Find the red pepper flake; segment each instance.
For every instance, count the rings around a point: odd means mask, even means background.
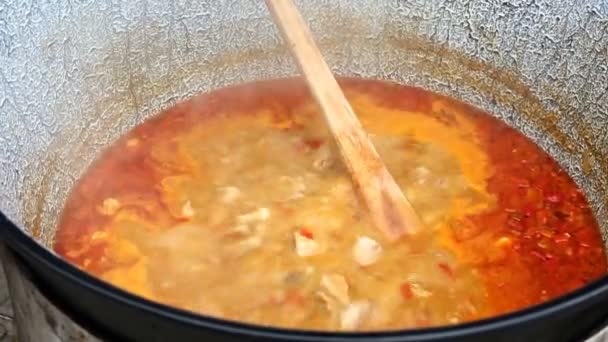
[[[546,195],[546,200],[551,203],[556,204],[560,202],[561,201],[561,197],[557,194],[551,194],[547,196]]]
[[[400,291],[402,296],[404,300],[409,300],[413,298],[413,294],[410,283],[409,282],[405,282],[400,285]]]
[[[310,138],[306,139],[303,139],[303,143],[312,150],[315,150],[319,148],[323,143],[324,142],[320,139]]]
[[[507,221],[507,225],[512,228],[512,229],[520,232],[524,230],[524,227],[521,221],[522,220],[515,217],[510,217]]]
[[[584,247],[582,248],[587,248],[591,247],[591,245],[585,242],[579,242],[579,246]]]
[[[309,239],[313,239],[314,238],[314,234],[313,233],[309,228],[305,227],[304,227],[299,230],[299,234]]]
[[[454,275],[452,268],[447,264],[445,263],[438,263],[438,266],[440,270],[444,272],[444,273],[450,277],[453,277]]]
[[[544,255],[541,253],[537,251],[533,250],[529,253],[537,258],[541,260],[545,261],[546,259],[545,255]]]
[[[530,217],[534,212],[535,211],[533,207],[529,205],[523,209],[523,213],[526,217]]]
[[[520,230],[514,229],[510,229],[509,232],[510,233],[515,236],[519,236],[518,237],[522,235],[522,231]]]
[[[553,237],[553,241],[557,244],[561,244],[566,243],[568,242],[571,236],[569,233],[565,232],[566,233],[561,233],[557,234]]]

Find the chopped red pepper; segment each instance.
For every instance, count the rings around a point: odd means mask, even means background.
[[[313,239],[314,238],[314,234],[313,233],[310,229],[306,227],[303,227],[299,230],[299,234],[309,239]]]
[[[440,269],[442,271],[447,275],[451,277],[455,276],[454,275],[452,268],[447,264],[445,263],[438,263],[438,266]]]
[[[413,294],[410,283],[409,282],[405,282],[401,284],[400,289],[401,294],[404,300],[409,300],[413,298]]]
[[[303,143],[312,150],[315,150],[319,148],[323,143],[324,142],[320,139],[309,138],[303,140]]]

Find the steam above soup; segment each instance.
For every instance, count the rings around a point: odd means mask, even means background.
[[[572,180],[555,162],[525,137],[486,114],[454,100],[417,89],[383,82],[352,79],[342,80],[342,87],[389,169],[429,229],[423,236],[390,244],[371,226],[321,117],[304,84],[295,78],[254,83],[204,94],[180,104],[139,125],[104,152],[75,187],[65,206],[55,246],[56,251],[79,267],[119,287],[152,300],[207,315],[272,326],[325,330],[387,330],[453,324],[505,313],[554,298],[594,280],[606,272],[606,261],[598,228],[585,199]]]

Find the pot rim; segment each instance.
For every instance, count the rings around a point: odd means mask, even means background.
[[[279,328],[245,323],[207,316],[152,301],[123,290],[81,270],[39,243],[9,219],[0,210],[0,226],[8,229],[0,229],[0,237],[6,242],[7,246],[20,254],[24,254],[34,259],[63,277],[101,296],[124,305],[128,305],[156,316],[204,329],[209,329],[228,334],[254,337],[280,339],[297,339],[303,341],[344,341],[378,339],[385,341],[428,341],[440,338],[459,338],[486,333],[496,330],[503,330],[532,321],[544,319],[565,310],[570,310],[584,302],[593,301],[608,292],[608,275],[603,276],[576,290],[551,300],[520,310],[489,318],[450,326],[442,326],[416,329],[353,333],[314,331]]]

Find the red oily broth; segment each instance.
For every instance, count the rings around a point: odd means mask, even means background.
[[[63,209],[54,248],[59,254],[82,269],[117,286],[150,299],[203,314],[265,325],[323,330],[384,330],[453,324],[502,314],[549,300],[580,287],[605,274],[606,260],[599,228],[581,191],[556,162],[522,134],[483,112],[458,101],[419,89],[380,81],[342,78],[341,85],[387,166],[431,231],[423,242],[424,251],[411,249],[406,240],[391,244],[373,228],[357,198],[323,120],[302,81],[295,79],[276,79],[220,89],[185,101],[140,124],[103,152],[75,186]]]

